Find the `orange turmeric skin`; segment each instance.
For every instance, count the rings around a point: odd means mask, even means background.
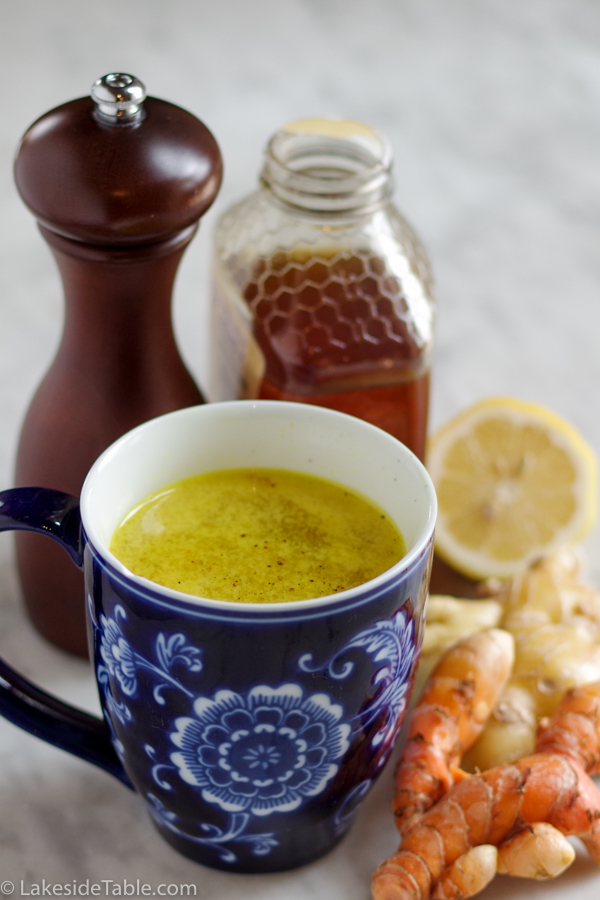
[[[430,676],[409,721],[406,744],[395,773],[395,795],[392,806],[398,828],[401,834],[424,812],[440,799],[451,786],[467,775],[459,767],[461,756],[480,734],[510,674],[514,660],[514,643],[509,633],[495,629],[490,629],[471,636],[455,644],[442,656]]]
[[[543,753],[527,757],[514,764],[497,767],[479,775],[467,777],[450,789],[446,796],[422,816],[404,835],[400,850],[376,870],[372,883],[372,900],[426,900],[445,870],[471,847],[486,844],[498,845],[530,824],[547,821],[564,834],[579,837],[595,860],[600,864],[600,791],[576,761],[563,756]]]
[[[600,763],[600,683],[569,691],[553,716],[540,726],[535,754],[508,765],[499,766],[479,775],[468,776],[450,789],[443,799],[417,819],[405,833],[399,851],[377,869],[372,880],[372,900],[427,900],[436,884],[452,864],[472,847],[487,844],[499,845],[533,823],[548,822],[563,834],[579,837],[595,861],[600,864],[600,792],[584,769],[597,773]]]
[[[600,681],[569,690],[555,712],[549,719],[543,720],[538,731],[535,751],[560,753],[578,760],[588,775],[600,773]]]

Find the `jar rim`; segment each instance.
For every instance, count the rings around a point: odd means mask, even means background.
[[[312,118],[294,121],[285,126],[272,137],[267,145],[261,180],[284,204],[314,212],[366,212],[382,205],[392,194],[392,152],[387,138],[367,125],[347,119]]]

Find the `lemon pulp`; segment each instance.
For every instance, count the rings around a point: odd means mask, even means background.
[[[458,570],[475,578],[508,577],[523,569],[534,560],[563,545],[580,539],[594,523],[596,508],[596,457],[581,436],[570,424],[542,406],[502,397],[488,399],[474,405],[442,427],[431,439],[427,456],[427,465],[438,494],[439,516],[436,531],[436,547],[440,555]]]

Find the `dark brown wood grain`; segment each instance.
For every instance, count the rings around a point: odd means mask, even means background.
[[[181,359],[173,333],[171,318],[172,289],[179,262],[197,227],[198,220],[214,200],[221,182],[222,168],[218,146],[206,126],[185,110],[152,97],[145,100],[143,119],[132,125],[107,125],[96,120],[91,98],[82,98],[60,106],[35,122],[24,136],[15,162],[15,177],[21,197],[36,217],[58,264],[64,288],[65,314],[63,335],[55,359],[39,387],[24,420],[17,456],[16,485],[45,486],[78,495],[89,467],[110,443],[137,424],[169,411],[203,402],[203,397]],[[59,545],[38,535],[20,533],[17,537],[18,565],[26,606],[33,623],[48,640],[71,653],[87,655],[83,578]]]

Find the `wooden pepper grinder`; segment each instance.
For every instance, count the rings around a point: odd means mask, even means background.
[[[95,82],[91,95],[62,105],[38,119],[24,135],[15,162],[15,178],[20,195],[33,214],[58,263],[65,293],[65,321],[61,345],[25,417],[17,457],[16,484],[48,487],[78,495],[90,465],[110,443],[137,424],[169,411],[203,402],[203,398],[180,357],[171,325],[171,294],[178,264],[204,213],[213,202],[221,183],[222,167],[218,145],[209,130],[188,111],[147,95],[141,82],[131,75],[112,73]],[[21,532],[17,537],[17,561],[27,609],[36,628],[55,645],[79,655],[87,655],[83,577],[59,546],[41,536]]]

